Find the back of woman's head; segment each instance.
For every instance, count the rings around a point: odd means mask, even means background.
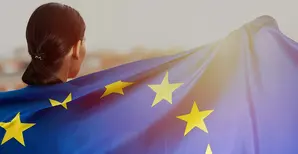
[[[60,69],[65,62],[65,58],[69,53],[76,46],[78,42],[83,43],[81,42],[84,38],[85,28],[85,24],[82,18],[78,12],[74,9],[69,6],[57,3],[48,3],[42,5],[35,10],[32,14],[28,22],[26,31],[26,35],[28,50],[29,53],[32,58],[32,60],[24,74],[22,78],[23,82],[29,85],[41,85],[54,84],[61,81],[57,74]],[[78,63],[79,64],[69,63],[69,65],[74,65],[75,69],[72,68],[64,71],[74,71],[70,73],[74,76],[78,73],[79,67],[81,64],[81,59]]]

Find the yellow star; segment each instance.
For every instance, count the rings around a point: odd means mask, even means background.
[[[114,93],[124,95],[123,89],[126,87],[127,87],[133,84],[134,83],[128,82],[122,82],[121,80],[116,82],[115,82],[104,87],[106,88],[106,89],[104,93],[101,97],[102,98],[110,94]]]
[[[25,146],[23,135],[23,131],[24,131],[30,128],[36,124],[34,123],[21,123],[20,117],[20,113],[17,113],[17,114],[11,121],[6,123],[4,122],[0,122],[0,127],[4,128],[6,131],[6,132],[2,141],[1,145],[2,145],[8,141],[13,138],[15,139],[24,146]]]
[[[204,131],[204,132],[208,133],[207,127],[206,126],[204,120],[209,114],[213,112],[213,110],[209,110],[203,111],[200,112],[196,104],[196,102],[194,102],[190,113],[185,115],[179,116],[176,117],[178,118],[187,122],[187,123],[184,135],[185,137],[193,128],[197,127]]]
[[[205,154],[212,154],[212,150],[211,149],[210,144],[208,144]]]
[[[50,99],[49,100],[52,106],[54,107],[55,106],[59,106],[60,105],[64,107],[66,109],[68,109],[67,104],[68,103],[72,101],[72,94],[70,93],[67,97],[62,103],[58,101]]]
[[[152,105],[152,107],[159,103],[160,101],[165,100],[172,104],[172,93],[184,83],[178,83],[170,84],[168,78],[168,71],[163,79],[162,83],[157,85],[148,85],[155,93],[156,91],[156,95]]]

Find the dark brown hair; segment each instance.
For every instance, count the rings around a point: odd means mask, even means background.
[[[69,6],[63,4],[57,3],[48,3],[40,6],[33,12],[28,22],[26,32],[26,37],[28,49],[29,54],[32,58],[31,62],[22,77],[23,82],[29,85],[43,85],[54,84],[62,81],[57,78],[55,74],[60,68],[62,64],[64,58],[68,53],[73,45],[84,38],[85,28],[85,23],[79,12]]]

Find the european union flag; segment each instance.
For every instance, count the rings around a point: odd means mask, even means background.
[[[290,39],[280,32],[274,19],[267,16],[263,16],[242,26],[223,39],[192,50],[169,56],[138,61],[78,78],[63,84],[51,86],[29,86],[23,89],[10,92],[0,93],[0,137],[1,141],[0,154],[147,154],[294,154],[298,153],[298,94],[298,44]]]

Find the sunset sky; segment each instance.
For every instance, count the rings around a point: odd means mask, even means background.
[[[222,0],[220,1],[210,0],[114,0],[61,0],[57,2],[62,2],[72,6],[80,11],[87,24],[87,31],[86,36],[88,50],[94,50],[104,48],[108,48],[120,50],[124,52],[134,47],[139,45],[150,48],[159,48],[164,49],[177,47],[185,49],[193,48],[209,42],[214,41],[223,37],[233,30],[261,15],[270,15],[276,19],[282,31],[293,39],[298,41],[298,21],[297,17],[298,11],[298,1],[290,0],[279,1],[265,0]],[[33,10],[42,3],[49,2],[48,0],[28,0],[24,1],[16,0],[10,0],[0,5],[0,14],[1,26],[0,31],[1,37],[0,46],[1,44],[0,56],[8,57],[12,55],[12,52],[16,47],[25,46],[25,30],[28,19]]]

